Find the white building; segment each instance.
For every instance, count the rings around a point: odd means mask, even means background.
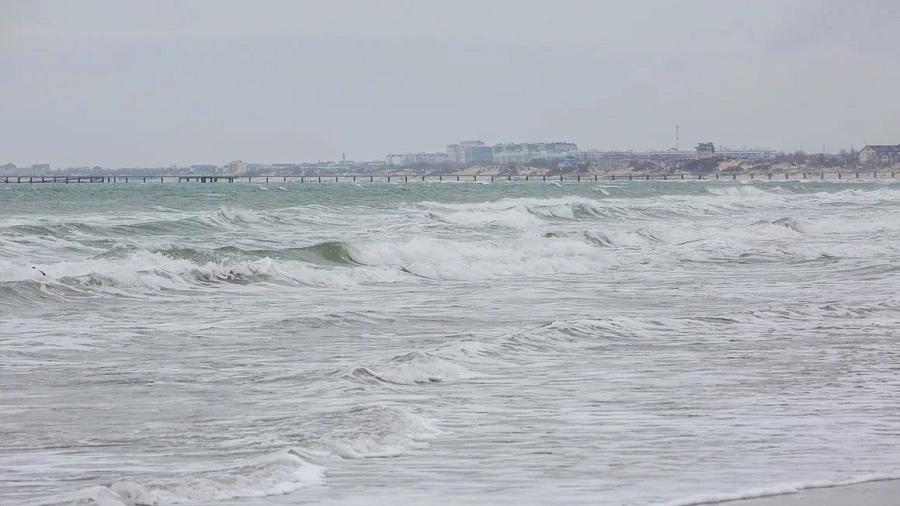
[[[896,163],[900,163],[900,145],[868,145],[859,151],[858,158],[860,163],[866,165],[891,165]]]
[[[525,164],[535,160],[563,160],[568,156],[578,152],[578,148],[575,143],[563,142],[541,142],[537,143],[520,143],[498,144],[493,147],[493,159],[494,163],[502,165],[508,165]]]
[[[485,151],[472,148],[486,148],[485,143],[479,140],[477,141],[466,141],[455,144],[447,145],[448,162],[456,164],[474,163],[475,158],[481,159],[485,159]],[[469,154],[467,162],[467,150]]]
[[[716,151],[717,155],[725,159],[763,160],[767,160],[775,157],[777,153],[773,150],[759,148],[749,149],[736,149],[722,148]]]
[[[414,153],[392,154],[387,155],[385,161],[387,166],[407,166],[420,164],[431,165],[437,165],[448,162],[450,158],[448,154],[443,152],[427,153]]]
[[[241,160],[237,160],[225,165],[225,169],[226,173],[231,174],[246,174],[248,170],[248,164]]]

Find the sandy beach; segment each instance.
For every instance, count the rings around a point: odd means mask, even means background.
[[[887,480],[844,486],[803,490],[797,493],[761,498],[718,503],[729,506],[893,506],[900,505],[900,480]]]

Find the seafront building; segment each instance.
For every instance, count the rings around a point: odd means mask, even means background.
[[[860,163],[866,165],[889,165],[900,164],[900,144],[896,145],[867,145],[859,152],[858,157]]]
[[[399,166],[424,165],[438,165],[448,163],[450,159],[450,154],[443,152],[435,152],[431,153],[422,152],[418,153],[388,154],[385,158],[385,164],[388,166]]]
[[[526,164],[536,160],[553,160],[564,161],[568,155],[572,155],[578,151],[577,144],[568,142],[542,142],[538,143],[520,143],[496,144],[492,149],[493,164],[506,165]]]
[[[478,140],[476,141],[466,141],[455,144],[447,145],[448,162],[461,165],[478,164],[493,164],[493,149],[485,144],[483,141]]]
[[[245,162],[241,160],[237,160],[226,164],[224,168],[226,173],[231,174],[246,174],[248,171],[249,165]]]

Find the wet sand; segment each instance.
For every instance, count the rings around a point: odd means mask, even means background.
[[[717,503],[726,506],[900,506],[900,480],[890,480],[835,487],[804,490],[794,494],[783,495],[754,499]]]

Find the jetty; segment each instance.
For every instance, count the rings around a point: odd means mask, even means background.
[[[351,175],[303,176],[191,175],[139,176],[0,176],[0,184],[75,184],[92,183],[96,184],[127,183],[268,183],[272,182],[331,183],[347,182],[354,183],[471,182],[589,182],[612,181],[674,181],[749,180],[770,181],[787,180],[875,180],[896,179],[896,171],[875,171],[869,172],[855,171],[851,172],[724,173],[636,173],[515,175],[385,175],[363,174]]]

